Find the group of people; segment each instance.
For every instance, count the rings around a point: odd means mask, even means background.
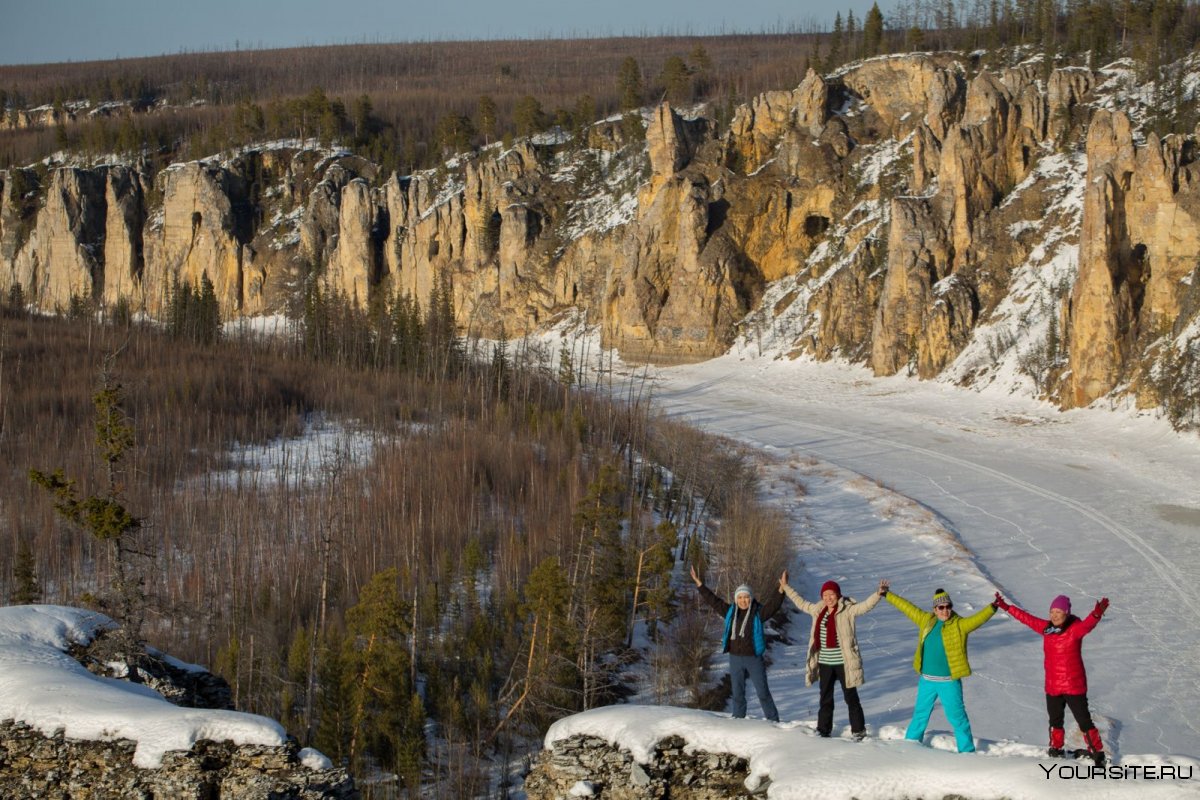
[[[746,679],[753,684],[766,719],[778,722],[778,713],[769,688],[763,656],[767,647],[763,624],[781,608],[785,596],[812,619],[807,648],[806,685],[818,683],[821,690],[816,732],[824,738],[832,735],[835,686],[840,683],[854,740],[862,740],[867,731],[858,689],[864,682],[864,671],[856,635],[856,619],[885,599],[918,627],[918,639],[912,666],[919,677],[914,712],[904,738],[921,742],[935,704],[939,702],[954,731],[958,752],[976,751],[963,696],[962,679],[972,674],[967,653],[967,637],[1001,610],[1043,636],[1046,702],[1049,718],[1049,756],[1058,757],[1065,755],[1065,710],[1070,707],[1086,744],[1086,752],[1098,766],[1106,763],[1102,741],[1088,709],[1086,674],[1082,659],[1082,639],[1095,628],[1107,609],[1108,598],[1101,599],[1083,620],[1073,615],[1069,598],[1062,594],[1050,602],[1049,619],[1044,619],[1007,602],[999,592],[981,610],[964,618],[956,614],[950,595],[940,587],[934,592],[929,612],[889,590],[889,581],[881,580],[877,591],[862,602],[843,596],[839,584],[831,579],[822,585],[820,602],[809,602],[790,586],[786,569],[770,599],[760,604],[749,585],[738,586],[730,604],[706,587],[693,567],[690,573],[703,603],[725,618],[722,652],[728,653],[734,718],[746,716]]]

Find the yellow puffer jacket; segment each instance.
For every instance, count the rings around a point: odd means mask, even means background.
[[[942,630],[943,642],[953,680],[971,675],[967,651],[967,638],[970,633],[984,624],[995,614],[996,609],[989,603],[981,610],[966,618],[960,616],[952,611],[949,619],[943,623]],[[920,608],[895,593],[889,592],[886,596],[887,600],[919,627],[919,638],[913,662],[914,671],[921,674],[921,658],[924,640],[938,619],[934,613]]]

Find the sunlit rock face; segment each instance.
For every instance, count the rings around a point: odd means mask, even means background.
[[[911,54],[868,59],[824,77],[810,70],[798,86],[761,94],[737,109],[655,107],[595,124],[577,139],[557,133],[453,158],[442,168],[401,177],[349,153],[287,147],[242,152],[228,160],[174,164],[151,180],[130,166],[12,171],[0,175],[0,292],[20,285],[28,302],[50,311],[84,298],[110,305],[126,299],[136,308],[161,316],[174,286],[211,281],[223,318],[295,310],[313,286],[365,310],[407,295],[427,309],[437,286],[449,290],[461,334],[518,337],[576,314],[628,360],[673,363],[712,358],[740,341],[790,356],[841,357],[867,364],[877,373],[975,380],[997,361],[1026,359],[1035,347],[1049,347],[1036,392],[1069,407],[1128,390],[1145,406],[1159,401],[1152,367],[1188,328],[1200,305],[1194,286],[1199,240],[1194,136],[1160,138],[1137,131],[1113,99],[1099,96],[1121,82],[1076,66],[1047,72],[1035,61],[992,71],[960,54]],[[1024,336],[1021,325],[1055,334],[1039,344]]]

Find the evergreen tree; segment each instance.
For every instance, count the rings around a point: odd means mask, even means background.
[[[12,582],[12,588],[10,593],[9,602],[16,605],[34,604],[41,601],[42,591],[37,578],[35,559],[27,541],[23,537],[19,544],[13,567]]]
[[[485,144],[489,144],[496,133],[498,118],[498,111],[495,101],[487,94],[479,96],[477,107],[478,130],[484,136]]]
[[[575,385],[576,381],[576,372],[571,349],[566,338],[563,338],[560,343],[558,359],[558,382],[564,387],[571,387]]]
[[[314,745],[338,764],[347,766],[350,762],[350,747],[352,724],[350,653],[352,642],[348,641],[336,627],[330,626],[318,651],[315,707],[317,717]]]
[[[354,141],[361,146],[366,145],[371,139],[373,132],[372,117],[373,105],[369,95],[364,94],[355,99],[352,111]]]
[[[131,678],[136,681],[140,675],[138,667],[145,653],[141,635],[146,608],[142,576],[134,561],[135,556],[144,553],[135,540],[145,521],[128,510],[122,497],[123,464],[134,444],[134,428],[124,410],[123,386],[113,379],[111,371],[116,354],[111,352],[105,359],[101,370],[98,391],[93,395],[95,443],[104,467],[103,491],[81,498],[74,480],[66,478],[60,469],[49,474],[33,468],[28,472],[32,482],[53,495],[56,513],[108,547],[113,573],[110,586],[111,595],[105,602],[107,611],[121,627],[110,638],[115,651],[112,655],[124,663]]]
[[[830,50],[827,61],[827,65],[829,69],[834,69],[842,64],[843,59],[844,35],[844,24],[840,11],[836,13],[833,29],[830,38]]]
[[[409,625],[409,607],[400,597],[398,569],[390,568],[373,576],[361,592],[358,603],[346,612],[347,646],[345,650],[351,714],[349,756],[351,763],[362,766],[369,758],[409,779],[418,774],[423,744],[424,713],[413,715],[414,688],[411,684],[411,655],[407,648]]]
[[[583,94],[577,98],[572,114],[572,124],[573,132],[578,141],[578,144],[582,146],[586,145],[583,134],[596,120],[597,116],[596,100],[589,94]]]
[[[883,16],[877,3],[873,3],[864,20],[863,33],[863,56],[867,58],[880,54],[882,50],[884,23]]]
[[[453,298],[453,286],[448,270],[442,270],[438,274],[431,292],[428,310],[423,328],[423,340],[428,368],[432,376],[444,378],[457,373],[464,361],[461,342],[458,338]]]
[[[521,658],[523,674],[500,699],[507,700],[508,712],[497,728],[501,728],[515,715],[531,720],[535,730],[561,715],[561,710],[578,708],[577,696],[579,677],[575,664],[576,646],[576,632],[568,618],[571,590],[561,564],[556,557],[551,556],[540,562],[530,573],[523,587],[523,601],[519,608],[525,651]]]
[[[518,136],[528,137],[547,129],[547,119],[540,102],[534,97],[530,95],[525,95],[517,101],[513,114],[513,120]]]
[[[667,98],[671,103],[680,104],[690,100],[690,72],[682,57],[673,54],[665,60],[660,77]]]
[[[622,536],[624,489],[617,468],[606,464],[589,486],[572,519],[578,540],[575,571],[578,575],[572,606],[576,629],[580,632],[578,668],[583,681],[583,697],[584,709],[604,703],[613,682],[613,676],[608,668],[615,666],[607,656],[622,646],[626,639],[629,602],[632,590],[629,559]]]
[[[629,56],[622,61],[619,71],[617,85],[620,107],[621,111],[627,111],[641,107],[644,88],[640,67],[635,57]]]
[[[469,117],[455,113],[448,113],[439,120],[435,135],[436,140],[443,155],[466,151],[470,148],[471,141],[475,134],[474,126]]]
[[[710,91],[713,80],[713,62],[703,45],[697,44],[689,54],[689,65],[693,78],[692,97],[705,97]]]
[[[848,60],[855,60],[858,56],[858,30],[857,21],[852,8],[847,13],[845,38],[847,55]]]

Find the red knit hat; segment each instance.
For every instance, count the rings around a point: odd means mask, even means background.
[[[832,590],[840,598],[842,595],[839,584],[832,580],[828,580],[822,585],[820,594],[823,595],[826,590]]]

